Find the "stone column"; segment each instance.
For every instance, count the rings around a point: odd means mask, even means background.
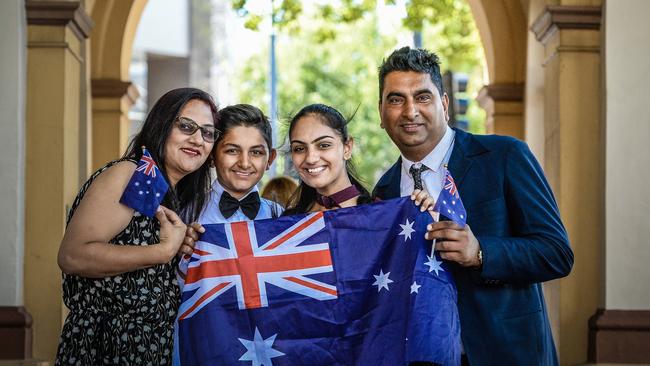
[[[573,365],[587,361],[587,323],[589,318],[603,302],[602,288],[604,257],[604,145],[603,136],[604,126],[601,115],[601,84],[600,25],[601,7],[561,6],[547,6],[531,26],[537,40],[544,45],[545,101],[544,119],[545,141],[545,171],[557,198],[562,217],[567,229],[576,260],[571,275],[559,282],[559,323],[561,336],[557,345],[563,365]]]
[[[607,1],[604,6],[603,26],[605,54],[603,59],[606,94],[602,103],[606,122],[606,201],[605,248],[606,258],[604,271],[605,304],[590,320],[589,362],[624,364],[650,364],[650,292],[648,282],[650,278],[650,252],[647,247],[650,236],[649,214],[650,210],[650,171],[647,164],[650,159],[650,115],[647,111],[650,92],[650,48],[646,46],[650,41],[650,23],[646,20],[650,12],[650,2],[643,0]]]
[[[0,125],[0,164],[2,171],[0,178],[0,207],[4,208],[0,220],[0,244],[4,252],[0,258],[0,323],[0,359],[23,359],[32,357],[31,317],[24,307],[24,254],[25,146],[25,105],[26,83],[26,43],[27,33],[24,4],[23,0],[0,1],[0,32],[2,38],[0,45],[0,107],[3,121]]]
[[[117,79],[92,79],[91,85],[92,91],[92,166],[93,171],[98,169],[108,162],[118,158],[124,153],[128,141],[130,125],[128,115],[129,108],[135,103],[139,95],[136,87],[129,81],[124,81]]]
[[[481,107],[486,111],[486,132],[495,134],[512,136],[522,140],[525,138],[524,121],[524,105],[523,101],[524,87],[523,83],[494,83],[485,86],[480,90],[476,99]]]
[[[93,23],[78,1],[53,2],[41,1],[26,1],[26,9],[28,29],[26,122],[25,243],[25,305],[33,317],[33,354],[35,358],[54,359],[65,309],[61,300],[61,272],[57,264],[57,251],[64,232],[66,215],[79,187],[79,126],[81,114],[82,75],[85,71],[83,64],[83,44],[87,38]]]

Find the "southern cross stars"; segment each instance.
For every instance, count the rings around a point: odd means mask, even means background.
[[[405,241],[409,239],[411,239],[411,234],[416,231],[413,228],[413,226],[414,222],[410,222],[407,217],[405,224],[399,224],[402,229],[402,231],[397,235],[404,235],[405,239]]]
[[[444,271],[444,270],[441,266],[442,261],[437,261],[435,255],[431,255],[433,256],[427,256],[428,261],[424,263],[426,264],[425,265],[429,266],[429,272],[435,271],[435,272],[437,276],[439,275],[439,271]]]
[[[422,287],[422,286],[418,284],[416,283],[418,282],[414,281],[410,288],[410,293],[418,293],[419,288]]]
[[[247,340],[240,338],[237,339],[246,347],[247,352],[240,357],[239,361],[251,361],[253,366],[273,366],[271,359],[285,354],[272,348],[273,343],[277,335],[277,333],[264,340],[256,326],[253,340]]]
[[[393,282],[393,280],[389,279],[390,271],[385,274],[383,273],[383,269],[381,269],[379,275],[373,275],[375,278],[375,282],[371,285],[375,285],[378,286],[378,292],[380,292],[382,288],[384,288],[388,291],[389,289],[388,284]]]

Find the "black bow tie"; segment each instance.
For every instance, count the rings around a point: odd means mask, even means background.
[[[227,219],[230,217],[240,208],[245,215],[251,220],[254,220],[260,208],[260,198],[258,192],[252,192],[240,201],[233,197],[227,192],[224,191],[219,202],[219,208],[223,216]]]

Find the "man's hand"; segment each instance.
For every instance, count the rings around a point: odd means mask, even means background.
[[[178,253],[179,255],[192,256],[194,246],[199,237],[200,234],[205,232],[205,230],[201,224],[195,222],[188,225],[186,230],[185,237],[181,246]]]
[[[481,246],[468,225],[463,228],[454,222],[450,221],[443,221],[441,222],[435,222],[427,226],[427,232],[424,239],[431,240],[435,239],[435,250],[439,252],[441,258],[450,261],[456,262],[465,267],[476,267],[481,265],[478,255]]]

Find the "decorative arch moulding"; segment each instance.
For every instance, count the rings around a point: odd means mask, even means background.
[[[558,30],[565,29],[599,30],[601,25],[602,10],[601,6],[547,6],[534,22],[531,27],[531,31],[535,34],[536,39],[544,45],[551,37],[556,34]]]
[[[92,97],[97,98],[118,98],[127,97],[131,105],[135,103],[140,95],[135,85],[129,81],[124,81],[117,79],[92,79],[91,82]]]
[[[27,23],[30,25],[49,25],[68,26],[79,40],[87,39],[94,25],[94,23],[79,1],[39,1],[27,0],[25,4]]]
[[[479,92],[476,98],[480,105],[485,105],[490,100],[496,102],[523,102],[524,96],[524,83],[495,83],[493,84],[485,85]]]

